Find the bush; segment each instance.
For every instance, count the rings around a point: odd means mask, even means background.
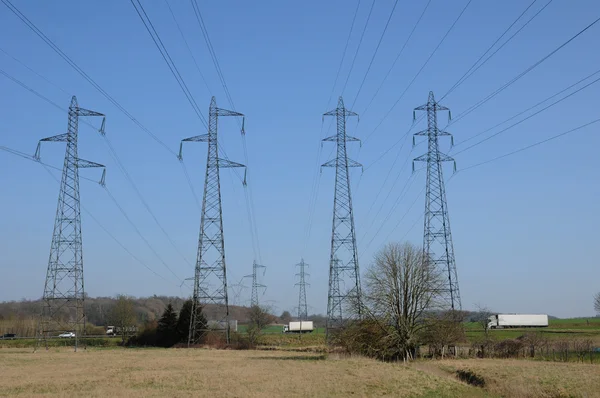
[[[128,339],[127,345],[134,346],[157,346],[158,342],[158,332],[157,334],[158,323],[156,320],[152,320],[145,323],[144,327],[140,331],[138,334]]]

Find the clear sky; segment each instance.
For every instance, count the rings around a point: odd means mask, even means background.
[[[303,257],[310,265],[309,312],[326,312],[334,170],[316,168],[332,157],[330,142],[319,153],[320,139],[328,132],[329,120],[322,124],[321,113],[334,108],[338,96],[343,94],[347,107],[361,114],[360,122],[350,121],[347,133],[366,140],[361,148],[353,143],[349,154],[366,167],[352,172],[353,198],[361,269],[368,267],[374,253],[390,240],[422,244],[425,173],[419,170],[412,178],[410,160],[426,150],[405,140],[380,157],[411,128],[413,108],[424,104],[431,89],[440,99],[531,2],[473,0],[459,21],[390,114],[381,122],[455,20],[467,1],[433,0],[373,104],[368,105],[425,6],[427,1],[399,1],[361,92],[356,96],[395,1],[377,0],[351,74],[350,69],[372,2],[362,0],[338,82],[328,103],[357,1],[234,1],[200,2],[204,20],[237,110],[247,115],[245,126],[251,187],[262,261],[267,268],[262,280],[268,287],[262,299],[278,312],[297,306],[294,265]],[[448,184],[447,194],[463,307],[471,310],[477,302],[499,312],[540,312],[563,317],[592,315],[592,295],[600,289],[600,265],[597,257],[600,191],[597,156],[600,137],[597,124],[501,160],[457,173]],[[177,158],[154,141],[69,66],[1,3],[0,8],[0,68],[66,109],[74,93],[81,106],[107,114],[106,131],[116,151],[150,208],[175,244],[174,249],[129,184],[98,133],[81,124],[79,157],[107,165],[107,186],[149,243],[180,279],[190,277],[197,247],[200,213]],[[176,152],[181,139],[206,132],[161,57],[130,2],[110,0],[97,7],[88,2],[13,2],[29,19],[138,120]],[[59,186],[40,165],[0,150],[0,208],[0,301],[42,296]],[[86,292],[90,295],[189,295],[191,291],[165,268],[98,184],[81,180],[81,204],[127,248],[167,281],[154,276],[113,241],[88,214],[82,211]],[[442,101],[457,117],[552,51],[600,16],[600,3],[593,0],[554,0],[501,50]],[[447,127],[458,143],[501,122],[595,72],[600,64],[600,22],[479,108]],[[457,152],[513,123],[503,125],[451,150],[446,140],[441,147],[455,156],[460,170],[597,119],[600,85],[594,84],[543,112],[462,154]],[[168,0],[208,84],[207,89],[163,0],[142,3],[205,116],[212,94],[223,109],[229,107],[189,1]],[[65,132],[68,116],[0,74],[0,144],[33,155],[38,139]],[[235,173],[221,171],[225,237],[229,281],[232,285],[251,272],[254,256],[243,186]],[[201,196],[206,159],[206,143],[185,146],[185,161],[197,194]],[[220,121],[220,139],[231,161],[245,162],[238,124],[231,119]],[[61,168],[65,144],[46,143],[42,151],[43,161]],[[501,43],[548,2],[537,0]],[[309,204],[315,181],[318,188],[308,240]],[[250,288],[231,296],[237,305],[249,302]],[[52,85],[9,57],[15,57],[56,85]],[[82,170],[81,175],[97,180],[98,170]],[[446,125],[446,115],[439,114],[440,128]],[[448,164],[446,181],[453,173]]]

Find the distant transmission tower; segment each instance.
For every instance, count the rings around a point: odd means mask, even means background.
[[[74,339],[76,352],[79,344],[79,339],[85,335],[85,319],[82,239],[81,228],[79,181],[79,168],[99,167],[104,168],[100,182],[104,186],[106,166],[78,158],[78,117],[83,116],[101,116],[103,120],[100,131],[103,135],[105,115],[78,107],[76,96],[73,96],[68,112],[68,132],[39,140],[34,158],[40,159],[41,142],[67,142],[57,209],[44,290],[42,298],[42,306],[38,329],[38,346],[43,339],[47,349],[47,339],[59,333],[71,332],[75,334]]]
[[[295,284],[299,287],[299,297],[298,314],[298,318],[300,321],[307,320],[308,316],[308,310],[306,294],[306,285],[310,285],[306,282],[306,278],[309,274],[306,273],[305,270],[309,265],[304,262],[302,258],[300,263],[296,265],[299,269],[299,272],[295,275],[299,277],[299,282]]]
[[[245,167],[244,165],[219,158],[217,126],[219,117],[228,116],[245,116],[240,113],[223,109],[217,107],[215,97],[212,97],[209,110],[209,119],[208,134],[200,135],[182,140],[180,147],[179,160],[183,160],[182,153],[183,142],[208,142],[208,150],[199,239],[194,279],[192,316],[187,345],[196,344],[204,332],[202,319],[197,316],[199,308],[207,304],[214,304],[216,308],[215,314],[219,325],[225,329],[227,344],[230,340],[229,310],[224,243],[219,168]]]
[[[346,118],[357,114],[345,108],[342,97],[339,97],[337,108],[324,114],[324,116],[335,116],[337,120],[337,134],[322,140],[335,142],[337,146],[337,153],[336,158],[323,164],[322,167],[335,167],[336,171],[330,263],[330,274],[328,299],[327,330],[328,339],[333,330],[342,326],[349,310],[357,310],[360,317],[361,289],[355,230],[350,187],[349,167],[362,167],[361,163],[347,158],[346,141],[359,141],[359,139],[346,135]]]
[[[258,289],[267,287],[264,285],[259,283],[258,278],[258,271],[261,267],[263,270],[267,267],[257,264],[255,260],[253,263],[253,270],[252,274],[247,276],[252,278],[251,306],[251,307],[255,307],[259,305],[259,298]]]
[[[461,302],[453,247],[443,174],[442,162],[450,161],[455,162],[453,158],[439,151],[438,136],[449,136],[453,139],[450,133],[437,129],[437,111],[450,109],[440,105],[435,101],[433,92],[430,92],[427,104],[414,109],[427,112],[428,122],[428,128],[414,135],[419,136],[428,136],[428,152],[413,160],[427,162],[426,198],[424,228],[424,251],[425,257],[436,270],[442,272],[447,281],[440,290],[440,296],[452,310],[461,310]]]

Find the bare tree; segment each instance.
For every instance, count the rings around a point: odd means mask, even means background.
[[[262,330],[266,327],[272,322],[274,317],[269,312],[267,308],[256,305],[250,308],[249,316],[250,322],[249,321],[247,332],[249,340],[251,346],[255,346],[257,342],[259,337],[262,333]]]
[[[485,336],[487,339],[489,332],[489,318],[492,314],[491,310],[487,307],[481,304],[475,304],[477,311],[476,318],[476,322],[481,326],[484,331]]]
[[[595,295],[594,302],[594,308],[597,314],[600,315],[600,292],[599,292]]]
[[[437,300],[440,287],[443,282],[441,274],[426,262],[421,249],[409,243],[390,243],[376,254],[373,265],[366,271],[362,307],[369,317],[368,324],[371,336],[378,327],[378,343],[388,356],[395,356],[399,359],[413,359],[418,343],[419,336],[428,325],[424,321],[428,314],[439,308]]]
[[[110,318],[113,323],[117,328],[117,332],[121,335],[123,344],[125,342],[126,338],[135,328],[137,321],[134,309],[134,301],[129,297],[125,295],[118,295],[116,303],[112,310]]]
[[[430,315],[424,322],[426,326],[421,337],[423,342],[429,346],[430,352],[434,357],[438,355],[443,359],[446,351],[446,346],[450,350],[453,346],[455,356],[457,353],[455,343],[459,341],[465,341],[465,336],[463,322],[465,318],[465,312],[454,310],[447,311],[440,311]]]

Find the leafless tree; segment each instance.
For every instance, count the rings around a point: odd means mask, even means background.
[[[447,311],[440,311],[427,317],[424,322],[426,326],[421,337],[423,342],[429,345],[430,351],[434,357],[438,355],[443,359],[447,349],[454,348],[454,354],[457,355],[457,348],[455,343],[466,340],[463,322],[466,316],[465,312],[454,310]]]
[[[117,331],[121,336],[123,344],[127,337],[133,330],[136,325],[136,315],[134,309],[134,301],[129,297],[125,295],[118,295],[116,303],[111,312],[110,320],[118,328]]]
[[[263,329],[273,322],[274,316],[270,314],[268,308],[256,305],[250,308],[249,315],[249,321],[247,332],[249,340],[251,346],[255,346],[259,338],[262,333]]]
[[[491,310],[487,307],[481,304],[475,304],[476,310],[477,308],[476,322],[481,326],[484,331],[485,336],[487,339],[489,332],[489,318],[492,314]]]
[[[597,314],[600,315],[600,292],[599,292],[595,295],[594,302],[594,308]]]
[[[424,321],[429,313],[439,308],[437,300],[440,286],[443,281],[440,273],[428,264],[425,260],[421,249],[409,243],[390,243],[376,254],[373,265],[366,271],[362,307],[368,318],[368,327],[371,335],[378,329],[379,338],[377,343],[390,355],[405,359],[411,359],[414,355],[418,342],[419,336],[427,325]]]

